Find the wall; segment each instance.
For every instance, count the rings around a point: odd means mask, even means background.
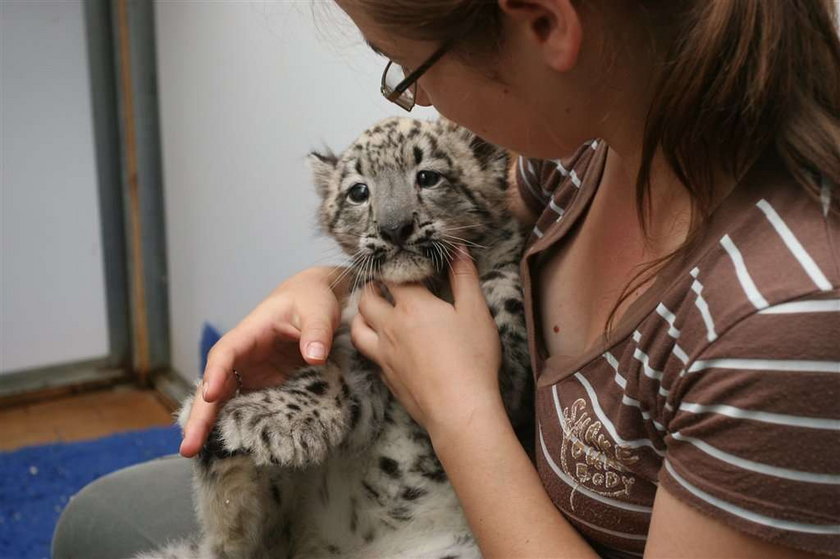
[[[327,145],[339,151],[361,131],[380,118],[403,112],[383,99],[377,90],[385,60],[373,54],[330,2],[300,2],[159,2],[155,5],[167,236],[173,361],[175,369],[189,380],[198,376],[198,340],[205,319],[223,330],[230,329],[283,279],[310,265],[341,261],[331,241],[316,235],[315,213],[317,201],[304,158],[311,149]],[[414,115],[433,117],[433,112],[415,109]]]
[[[108,346],[99,208],[82,0],[27,2],[3,0],[0,4],[0,198],[2,257],[0,261],[0,373],[105,356]]]

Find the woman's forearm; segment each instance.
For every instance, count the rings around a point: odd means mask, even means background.
[[[459,498],[473,532],[485,557],[513,558],[570,557],[598,557],[594,551],[556,509],[546,493],[536,471],[516,437],[500,401],[473,413],[465,425],[450,429],[439,429],[432,437],[435,449]]]

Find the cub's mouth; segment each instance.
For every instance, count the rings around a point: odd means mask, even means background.
[[[378,280],[396,283],[420,282],[438,277],[446,274],[454,249],[448,248],[445,244],[434,241],[412,246],[398,247],[393,247],[389,250],[380,250],[373,254],[372,261],[366,266],[360,266],[360,270],[366,280]]]

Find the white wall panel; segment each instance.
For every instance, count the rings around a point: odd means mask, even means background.
[[[2,248],[0,282],[2,309],[0,316],[0,373],[104,356],[108,349],[100,223],[91,112],[89,78],[82,4],[80,0],[25,2],[2,0],[0,6],[0,200]]]

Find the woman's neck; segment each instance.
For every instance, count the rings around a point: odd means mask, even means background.
[[[644,233],[646,247],[646,256],[653,260],[671,253],[685,241],[691,228],[692,216],[691,196],[659,154],[652,163],[650,187],[640,215],[638,210],[636,181],[641,156],[624,157],[611,145],[606,161],[603,179],[593,202],[608,219]]]

